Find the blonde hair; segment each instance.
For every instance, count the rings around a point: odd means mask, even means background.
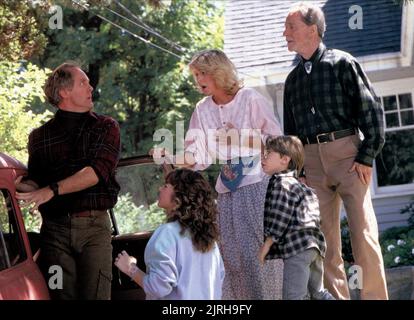
[[[266,150],[277,152],[281,155],[285,155],[291,158],[288,167],[291,170],[296,170],[298,174],[299,174],[303,167],[304,163],[304,149],[303,145],[301,141],[298,137],[294,136],[279,136],[275,137],[269,137],[266,141]]]
[[[238,74],[235,66],[222,50],[215,49],[207,49],[209,50],[204,50],[197,53],[193,56],[189,64],[190,69],[194,68],[200,71],[212,76],[217,86],[225,91],[226,94],[233,95],[243,86],[243,82],[238,78]]]

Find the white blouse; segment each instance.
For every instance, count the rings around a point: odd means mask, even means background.
[[[189,129],[186,134],[185,143],[185,151],[193,154],[196,162],[194,170],[204,170],[210,165],[216,163],[223,163],[227,160],[250,156],[260,156],[260,141],[265,142],[266,137],[281,135],[282,131],[269,102],[259,93],[255,90],[250,88],[241,88],[230,103],[222,105],[216,104],[210,95],[199,102],[190,120]],[[261,181],[265,175],[261,167],[261,162],[257,161],[255,166],[248,175],[244,177],[239,187],[255,183]],[[224,193],[230,191],[223,185],[219,175],[216,185],[217,192]],[[249,146],[249,136],[255,137],[253,144]],[[230,147],[227,141],[231,141]]]
[[[210,251],[203,253],[194,249],[189,231],[180,235],[181,226],[178,221],[162,224],[156,230],[150,239],[146,247],[144,257],[147,269],[143,281],[143,288],[146,294],[146,300],[160,299],[165,300],[219,300],[222,296],[222,287],[224,276],[224,266],[217,243],[214,246]]]

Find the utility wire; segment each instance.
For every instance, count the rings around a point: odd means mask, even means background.
[[[138,35],[119,25],[114,22],[113,22],[108,19],[97,13],[93,13],[97,16],[103,20],[118,28],[123,31],[142,41],[146,44],[150,46],[154,47],[172,55],[179,59],[183,58],[181,56],[162,47],[153,43],[150,41]],[[89,8],[81,4],[75,0],[72,0],[72,2],[90,12]]]
[[[155,32],[150,29],[149,29],[144,26],[140,25],[134,21],[133,21],[128,18],[109,8],[104,8],[107,10],[121,18],[137,26],[154,35],[158,37],[159,37]],[[161,38],[163,40],[174,47],[174,49],[179,50],[177,51],[183,52],[183,49],[174,43],[167,39]]]
[[[171,45],[179,51],[183,52],[187,51],[187,49],[180,45],[163,36],[157,31],[149,26],[137,16],[133,13],[130,10],[117,0],[115,0],[115,3],[120,7],[138,22],[141,24],[139,24],[126,18],[125,19],[149,32],[154,35],[158,37],[166,42]],[[113,10],[106,8],[115,14],[121,17],[123,17],[123,16]]]
[[[136,38],[142,41],[146,44],[174,56],[179,59],[183,59],[188,62],[188,59],[160,46],[155,44],[148,40],[117,24],[97,13],[93,13],[98,17],[116,27],[122,31],[127,33]],[[166,42],[171,43],[179,47],[183,51],[189,51],[185,48],[160,35]],[[116,12],[110,9],[107,9],[110,11],[119,16],[119,17],[137,25],[136,23]],[[88,7],[83,5],[75,0],[72,0],[72,2],[90,12],[92,11]],[[251,78],[257,79],[261,79],[261,77],[255,76],[239,71],[237,71],[241,74],[243,74]],[[127,12],[129,11],[131,15],[135,17],[138,20],[145,25],[145,23],[141,22],[139,18],[138,18],[130,12],[130,10],[124,7]],[[120,6],[124,6],[123,5],[119,3]],[[156,33],[155,31],[150,33]],[[118,1],[115,2],[118,4]],[[146,31],[150,32],[149,30]]]
[[[160,34],[152,28],[146,24],[137,16],[133,13],[119,1],[118,0],[114,0],[114,2],[132,17],[144,26],[140,25],[112,10],[107,8],[108,10],[132,23],[157,36],[162,39],[166,42],[172,45],[177,49],[182,52],[186,52],[190,51],[186,48],[166,38]],[[251,78],[259,79],[262,77],[253,76],[249,74],[239,71],[237,71],[241,74],[243,74]]]

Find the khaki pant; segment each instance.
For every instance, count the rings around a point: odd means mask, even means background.
[[[111,224],[108,214],[95,217],[79,217],[75,218],[65,217],[44,221],[41,230],[41,236],[42,240],[40,258],[40,264],[42,271],[49,286],[49,291],[52,299],[67,300],[77,299],[86,300],[109,300],[111,295],[112,263]],[[62,268],[62,288],[56,288],[58,281],[56,277],[58,274],[55,265]]]
[[[349,173],[357,153],[360,142],[358,135],[354,135],[324,144],[317,144],[305,145],[305,168],[307,183],[316,190],[319,199],[321,218],[321,227],[327,241],[327,250],[324,262],[325,279],[325,287],[338,299],[350,299],[342,255],[340,229],[340,208],[342,199],[346,211],[350,232],[352,249],[356,265],[362,267],[362,280],[361,299],[388,299],[382,254],[378,238],[378,228],[369,190],[369,186],[362,184],[356,172]]]

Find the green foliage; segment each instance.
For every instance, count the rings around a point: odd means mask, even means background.
[[[414,228],[405,232],[400,233],[393,238],[389,239],[389,238],[382,237],[381,246],[384,260],[384,264],[386,268],[398,267],[403,266],[414,265]]]
[[[161,224],[165,222],[165,214],[163,210],[157,206],[157,202],[152,204],[146,208],[143,206],[137,207],[134,203],[132,197],[129,193],[127,193],[118,197],[118,202],[114,210],[120,234],[129,233],[134,233],[142,231],[151,231],[157,228]]]
[[[42,220],[40,213],[38,211],[36,214],[32,214],[29,212],[29,208],[21,208],[22,215],[25,222],[25,227],[27,232],[35,232],[39,233],[40,231]]]
[[[395,185],[408,184],[414,182],[414,148],[412,147],[414,143],[414,130],[403,130],[405,131],[386,132],[386,139],[387,143],[385,145],[376,161],[378,176],[378,185],[381,186]]]
[[[0,2],[0,60],[17,61],[21,59],[26,59],[33,55],[42,53],[47,41],[46,36],[41,32],[42,28],[41,22],[38,18],[38,13],[41,6],[48,5],[43,1],[38,1],[42,3],[38,10],[37,8],[29,3],[32,1],[25,1],[5,0]]]
[[[194,88],[187,66],[188,60],[195,51],[208,48],[222,48],[224,23],[222,8],[216,8],[213,1],[205,0],[196,1],[174,0],[167,2],[156,0],[123,0],[122,4],[126,7],[143,23],[155,30],[164,37],[184,48],[182,53],[161,39],[112,13],[108,9],[114,10],[134,20],[113,1],[77,1],[90,4],[90,11],[74,7],[69,0],[41,0],[36,8],[23,1],[21,6],[8,6],[0,12],[0,30],[4,25],[4,20],[11,19],[29,21],[30,31],[25,33],[27,39],[22,42],[1,42],[0,55],[12,61],[31,56],[30,61],[38,67],[28,64],[23,77],[18,65],[0,67],[1,92],[0,97],[0,136],[1,150],[25,162],[27,139],[30,130],[38,126],[49,117],[48,108],[42,97],[41,88],[45,79],[44,69],[52,69],[66,60],[76,60],[86,69],[94,90],[95,111],[114,117],[121,124],[122,157],[146,153],[153,145],[153,135],[156,130],[162,128],[170,129],[175,135],[176,121],[183,121],[187,124],[196,103],[201,97]],[[119,205],[123,214],[118,218],[126,220],[120,223],[127,226],[124,232],[142,230],[159,223],[161,212],[152,201],[148,210],[130,203],[121,196]],[[95,14],[104,16],[150,42],[159,45],[178,54],[179,58],[154,48],[99,18]],[[47,24],[51,16],[47,10],[52,3],[63,7],[63,29],[50,29]],[[31,43],[38,45],[38,50],[30,50]],[[137,229],[133,224],[138,221],[144,225]],[[28,50],[22,49],[24,44],[28,45]]]
[[[121,125],[123,157],[145,153],[153,146],[153,134],[156,129],[165,128],[175,133],[176,121],[182,120],[187,124],[195,104],[201,97],[194,89],[186,64],[193,53],[202,49],[216,47],[221,48],[223,44],[224,19],[222,14],[223,7],[217,8],[212,1],[205,0],[199,1],[173,0],[169,2],[138,0],[121,1],[141,23],[153,29],[171,42],[179,44],[185,52],[179,52],[163,40],[110,12],[109,9],[115,10],[130,19],[136,21],[133,17],[116,5],[116,1],[89,1],[89,11],[73,5],[72,1],[62,0],[52,2],[63,7],[63,29],[50,29],[47,24],[52,15],[47,11],[50,7],[51,1],[42,0],[23,3],[19,6],[17,1],[5,1],[7,14],[0,15],[5,21],[11,17],[28,21],[33,17],[38,23],[31,25],[31,30],[36,33],[27,33],[25,43],[35,43],[44,48],[46,42],[36,38],[37,33],[46,36],[48,41],[45,50],[29,50],[32,62],[44,68],[54,68],[66,60],[78,60],[87,71],[95,90],[95,111],[113,116]],[[159,45],[178,54],[181,59],[152,47],[97,17],[96,13],[103,16],[133,32],[147,41]],[[6,44],[3,49],[16,52],[23,49],[13,49],[13,41]],[[39,114],[46,110],[48,106],[36,104],[34,108]],[[78,1],[84,5],[88,1]]]
[[[8,207],[5,201],[5,199],[2,193],[0,193],[0,232],[8,232],[9,224],[9,218]],[[0,240],[1,242],[1,237]]]
[[[410,265],[414,265],[414,199],[399,211],[402,214],[409,214],[408,222],[408,226],[390,228],[382,233],[380,239],[382,250],[384,257],[384,263],[386,267],[396,267]]]
[[[63,9],[63,30],[45,30],[50,41],[43,55],[33,57],[33,61],[43,66],[53,68],[65,60],[77,60],[88,70],[91,83],[95,88],[95,111],[113,116],[120,122],[123,148],[123,157],[145,153],[153,146],[153,134],[156,129],[165,128],[175,133],[176,121],[182,120],[187,123],[194,107],[200,96],[194,89],[186,65],[188,60],[195,51],[213,47],[222,47],[224,21],[221,14],[222,10],[215,7],[213,2],[205,0],[201,1],[173,0],[160,6],[147,6],[148,2],[143,0],[128,0],[121,3],[148,26],[154,29],[164,37],[185,48],[185,52],[180,52],[154,35],[111,13],[108,9],[115,10],[133,20],[135,20],[113,3],[108,6],[93,6],[90,11],[80,11],[66,5]],[[96,17],[95,13],[106,17],[152,43],[159,45],[181,56],[181,59],[150,46],[125,32]],[[66,4],[65,0],[58,3]]]
[[[40,69],[36,66],[29,63],[28,65],[10,62],[0,61],[0,151],[10,155],[25,163],[27,159],[27,143],[28,135],[32,129],[37,127],[51,116],[50,112],[46,110],[41,114],[34,114],[30,108],[31,104],[36,100],[44,101],[42,87],[46,78],[46,71]]]
[[[411,229],[408,227],[404,226],[400,226],[398,227],[393,227],[389,228],[381,233],[380,236],[380,242],[384,242],[388,240],[397,239],[402,234],[408,233],[407,232]]]
[[[403,214],[409,214],[409,217],[407,221],[409,226],[409,227],[414,229],[414,198],[412,198],[410,203],[409,203],[403,208],[402,209],[400,213]]]

